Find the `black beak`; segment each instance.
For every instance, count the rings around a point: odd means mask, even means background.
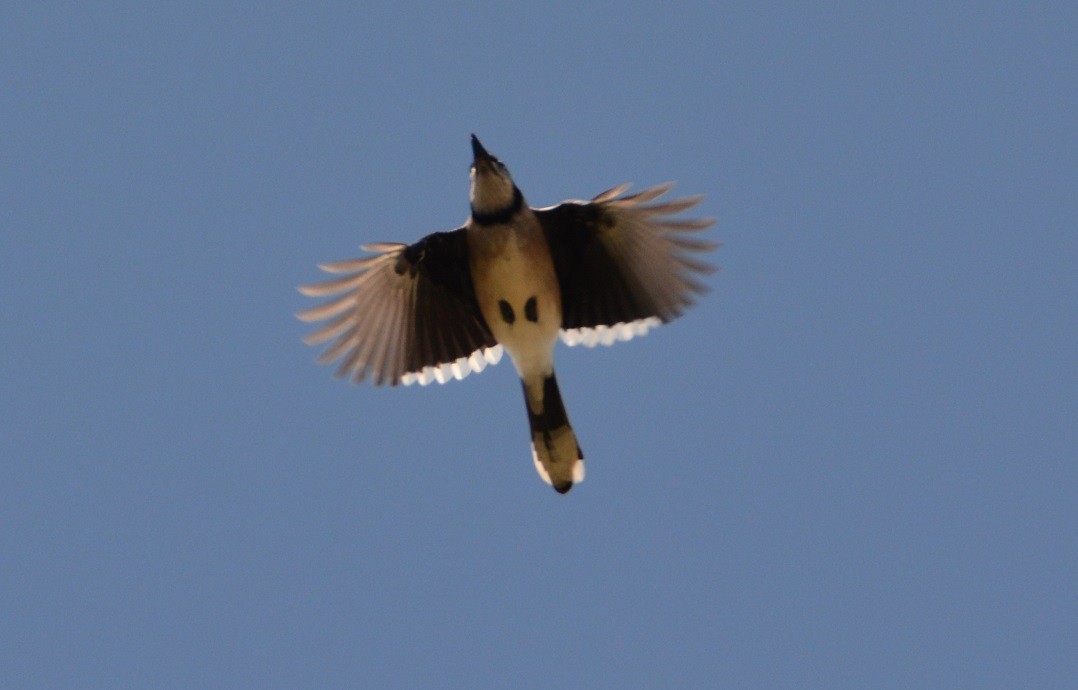
[[[496,159],[490,155],[482,145],[476,136],[472,133],[471,137],[471,141],[474,159],[474,163],[477,165],[481,162],[489,163]]]

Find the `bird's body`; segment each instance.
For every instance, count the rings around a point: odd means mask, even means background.
[[[511,356],[519,373],[544,371],[549,372],[553,364],[553,350],[561,325],[561,303],[556,274],[541,228],[530,208],[526,208],[513,222],[486,226],[475,224],[469,225],[467,237],[470,265],[477,300],[483,315],[495,338]]]
[[[547,240],[539,221],[518,190],[498,183],[484,185],[484,176],[499,175],[496,161],[487,161],[481,148],[476,151],[477,161],[473,172],[472,215],[466,229],[472,278],[479,307],[494,337],[509,354],[522,381],[532,437],[533,460],[540,475],[557,490],[564,492],[584,477],[583,454],[568,421],[554,375],[553,354],[562,322],[561,292]]]
[[[341,279],[300,288],[310,296],[344,295],[298,315],[305,320],[333,319],[307,339],[311,344],[337,339],[319,360],[343,359],[337,373],[361,380],[370,373],[377,383],[426,383],[462,377],[498,360],[502,348],[509,353],[523,384],[536,468],[542,478],[563,494],[584,477],[583,455],[567,417],[554,373],[553,352],[559,333],[567,343],[592,345],[628,339],[678,315],[702,287],[690,275],[711,269],[684,254],[715,246],[680,236],[710,226],[710,219],[679,221],[660,219],[696,205],[698,197],[643,207],[669,189],[667,185],[616,199],[628,186],[611,189],[589,202],[569,202],[542,210],[529,207],[504,166],[473,137],[471,216],[462,229],[430,235],[412,245],[383,244],[365,247],[379,255],[322,266],[329,272],[350,274]]]

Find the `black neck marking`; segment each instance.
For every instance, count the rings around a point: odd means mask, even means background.
[[[524,207],[524,200],[520,189],[514,186],[514,195],[513,200],[510,205],[498,211],[482,213],[476,211],[473,205],[471,213],[473,223],[477,225],[495,225],[508,223]]]

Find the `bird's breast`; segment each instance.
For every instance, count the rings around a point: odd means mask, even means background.
[[[520,373],[547,373],[552,370],[552,353],[562,319],[560,292],[547,243],[538,222],[533,215],[527,214],[513,223],[503,225],[470,227],[468,236],[470,264],[477,298],[481,311],[495,337],[508,351]]]

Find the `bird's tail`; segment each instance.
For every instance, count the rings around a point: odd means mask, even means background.
[[[538,375],[528,377],[522,380],[531,434],[533,459],[539,475],[559,493],[567,493],[576,482],[583,481],[585,472],[582,452],[568,420],[554,373],[552,371],[548,376]]]

